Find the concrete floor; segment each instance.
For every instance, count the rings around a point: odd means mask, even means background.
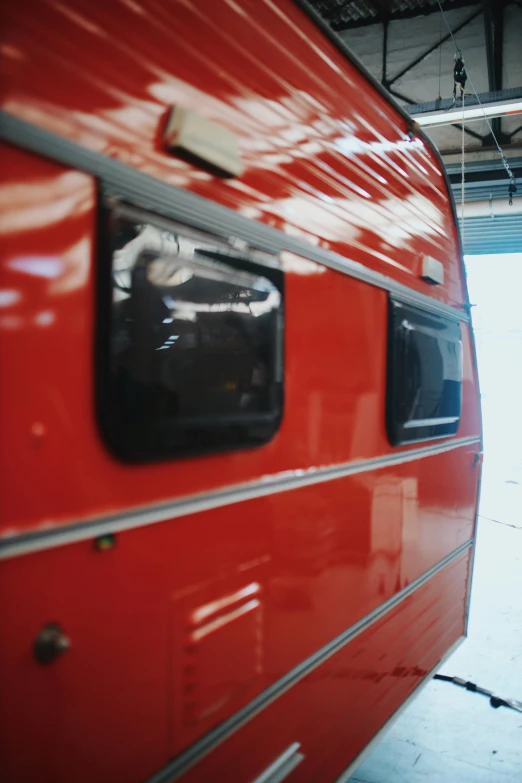
[[[506,781],[522,781],[522,714],[505,708],[493,709],[486,698],[444,682],[432,681],[413,702],[349,780],[355,783],[435,783],[442,780],[451,783],[502,783]],[[485,467],[481,505],[468,638],[441,669],[442,673],[470,680],[502,696],[522,700],[522,465],[499,468]]]

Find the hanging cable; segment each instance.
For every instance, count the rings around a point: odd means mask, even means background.
[[[464,92],[462,92],[462,107],[463,111],[462,126],[462,141],[461,164],[461,236],[462,252],[465,253],[465,112],[464,114],[465,101]]]
[[[439,17],[439,77],[438,92],[438,96],[437,101],[441,101],[441,81],[442,59],[442,19],[443,18]]]
[[[507,174],[510,180],[509,191],[509,202],[512,206],[512,196],[516,191],[516,184],[514,175],[510,168],[507,160],[494,132],[491,124],[483,108],[482,104],[475,88],[470,74],[466,71],[466,75],[470,83],[477,102],[481,108],[486,122],[496,146]],[[455,58],[458,54],[461,58],[460,50],[455,40],[454,36],[443,9],[440,0],[436,0],[443,19],[455,48],[456,53]],[[464,94],[462,90],[462,98],[464,104]]]
[[[469,691],[478,693],[489,698],[491,706],[495,708],[505,706],[518,712],[522,712],[522,702],[509,698],[503,698],[496,695],[492,692],[472,682],[456,676],[452,677],[447,675],[435,674],[434,679],[454,684]]]

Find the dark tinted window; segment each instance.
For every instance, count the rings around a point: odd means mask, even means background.
[[[452,435],[458,431],[461,408],[462,368],[462,344],[459,324],[392,300],[390,304],[388,368],[387,419],[388,432],[391,443],[397,444]]]
[[[99,406],[103,431],[112,449],[123,459],[146,460],[260,444],[270,439],[279,426],[282,413],[283,276],[274,257],[227,242],[121,206],[107,215],[110,250],[110,279],[105,300],[105,329],[100,337]]]

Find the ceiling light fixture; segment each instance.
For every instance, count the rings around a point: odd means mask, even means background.
[[[419,125],[423,127],[430,127],[448,125],[464,122],[478,121],[492,118],[513,115],[522,113],[522,100],[514,100],[508,102],[483,104],[476,106],[461,108],[456,107],[447,111],[442,110],[434,113],[416,114],[411,115],[413,120]]]

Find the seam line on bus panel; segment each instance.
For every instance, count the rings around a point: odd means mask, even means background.
[[[472,539],[463,544],[422,575],[313,654],[269,687],[247,705],[192,745],[171,762],[148,779],[146,783],[170,783],[185,772],[288,690],[338,652],[374,623],[394,608],[452,562],[471,548]]]
[[[338,479],[361,473],[387,468],[430,457],[480,442],[477,436],[444,442],[426,447],[406,450],[379,457],[345,463],[324,468],[312,468],[305,470],[292,470],[244,483],[183,497],[167,502],[125,510],[114,514],[87,520],[61,524],[46,520],[46,527],[0,537],[0,560],[109,534],[146,526],[245,501]]]
[[[142,208],[226,238],[232,235],[244,240],[253,247],[274,253],[285,251],[293,252],[335,270],[389,292],[404,302],[456,321],[469,322],[469,313],[413,289],[342,255],[312,245],[303,240],[289,236],[277,229],[244,216],[228,208],[188,191],[177,188],[141,172],[119,161],[77,144],[66,138],[22,120],[4,111],[0,111],[0,139],[63,164],[88,173],[102,181],[106,195],[120,198]]]
[[[478,481],[473,530],[473,535],[468,574],[467,593],[466,597],[465,616],[465,621],[464,636],[468,637],[468,631],[471,601],[471,597],[476,551],[477,532],[478,524],[480,500],[482,484],[482,471]],[[483,447],[482,440],[481,442],[481,448]]]

